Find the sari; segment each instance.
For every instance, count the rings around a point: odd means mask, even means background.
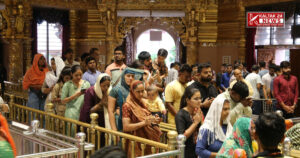
[[[231,135],[225,140],[222,146],[217,155],[217,158],[229,158],[233,157],[235,149],[241,149],[245,150],[246,154],[247,154],[247,158],[251,158],[253,154],[252,141],[250,132],[251,124],[251,118],[242,117],[237,120],[233,127],[233,131]]]
[[[82,107],[80,113],[79,121],[85,122],[90,124],[91,122],[90,116],[91,112],[90,112],[93,107],[100,102],[103,98],[103,93],[106,93],[107,95],[107,92],[102,92],[100,85],[100,82],[103,77],[110,77],[108,74],[104,73],[103,73],[99,75],[95,84],[95,85],[86,90],[84,97],[84,102]],[[106,102],[100,104],[101,108],[96,112],[98,115],[98,125],[101,127],[109,127],[106,129],[111,129],[108,118],[109,117],[105,118],[106,113],[107,115],[107,110],[105,115],[105,109],[107,109],[107,99]],[[101,146],[105,146],[105,140],[104,133],[101,133]]]
[[[6,120],[4,116],[0,113],[0,133],[1,137],[2,137],[7,140],[5,141],[0,141],[0,157],[10,158],[11,157],[16,157],[16,147],[13,139],[9,131],[8,125]]]
[[[109,95],[114,98],[116,99],[116,104],[115,108],[119,108],[120,110],[120,116],[116,116],[116,124],[118,131],[122,131],[123,130],[122,121],[122,107],[123,105],[126,101],[126,99],[129,94],[130,86],[128,85],[127,84],[125,80],[125,75],[128,74],[133,74],[135,75],[135,79],[138,78],[140,79],[142,76],[144,72],[144,71],[127,67],[127,68],[124,69],[121,76],[121,83],[118,85],[112,88]]]
[[[129,118],[131,123],[138,123],[143,121],[147,118],[145,117],[151,116],[151,112],[148,110],[143,101],[136,98],[133,91],[133,87],[139,84],[142,84],[142,81],[138,81],[136,80],[132,82],[130,89],[130,93],[126,100],[126,101],[122,108],[123,108],[123,118]],[[147,139],[149,139],[155,141],[160,142],[160,137],[162,133],[159,128],[158,126],[154,126],[148,125],[140,128],[134,131],[128,133],[130,134]],[[136,143],[135,146],[135,157],[140,156],[141,156],[142,152],[141,145],[140,143]],[[145,155],[151,154],[151,147],[147,145],[144,152]],[[128,157],[131,157],[131,145],[127,144],[127,149]]]

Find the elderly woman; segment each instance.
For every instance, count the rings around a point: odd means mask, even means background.
[[[199,157],[204,158],[211,158],[216,157],[217,153],[221,147],[223,143],[224,140],[231,134],[232,130],[232,126],[230,123],[228,115],[229,115],[230,109],[230,102],[227,100],[223,98],[216,98],[212,103],[206,116],[203,124],[200,128],[196,147],[196,153]]]
[[[160,138],[161,132],[158,126],[160,119],[158,116],[152,116],[151,113],[146,107],[142,99],[144,91],[144,86],[142,81],[133,81],[130,87],[130,93],[126,100],[126,101],[122,108],[123,118],[122,117],[123,125],[123,131],[127,133],[133,134],[133,135],[148,139],[159,142]],[[141,156],[141,151],[142,151],[140,143],[136,143],[138,144],[135,144],[135,157],[137,156]],[[151,150],[150,146],[146,146],[145,151],[145,155],[151,154]],[[131,146],[128,146],[128,155],[131,156]]]

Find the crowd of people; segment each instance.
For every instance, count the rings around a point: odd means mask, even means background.
[[[298,99],[298,82],[296,77],[290,74],[291,70],[290,63],[286,61],[281,62],[280,66],[270,63],[267,70],[265,62],[259,62],[259,65],[253,65],[250,74],[246,69],[246,65],[236,60],[233,66],[229,64],[222,64],[220,72],[216,73],[209,63],[190,65],[177,62],[172,63],[169,70],[165,62],[169,51],[159,48],[156,59],[152,61],[150,53],[144,50],[138,54],[138,59],[127,66],[124,61],[126,57],[124,49],[119,46],[114,49],[114,61],[106,67],[105,71],[101,72],[99,61],[99,52],[98,48],[92,48],[89,53],[84,53],[81,57],[81,62],[74,61],[73,52],[70,48],[64,54],[65,62],[59,57],[52,58],[49,67],[43,54],[36,54],[31,68],[26,72],[23,82],[23,88],[28,91],[28,101],[27,106],[35,109],[48,111],[53,109],[47,106],[50,102],[54,104],[54,113],[64,117],[88,123],[91,123],[90,114],[97,113],[99,126],[160,142],[161,131],[158,123],[163,122],[176,125],[177,133],[186,135],[185,157],[190,158],[198,156],[202,158],[225,157],[230,157],[243,154],[247,157],[276,156],[282,156],[277,147],[284,135],[285,131],[284,119],[294,117],[294,113]],[[277,109],[282,110],[284,118],[280,116],[275,113],[264,113],[264,107],[268,107],[273,111]],[[140,144],[135,146],[135,155],[140,157],[142,150]],[[151,148],[146,146],[144,154],[151,154]],[[252,114],[259,115],[256,121],[251,120]],[[127,146],[127,155],[131,152],[131,146]],[[71,135],[75,134],[75,128],[71,127]],[[100,144],[104,145],[104,139]]]

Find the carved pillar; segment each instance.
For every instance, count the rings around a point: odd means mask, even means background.
[[[113,56],[114,50],[118,43],[116,34],[117,35],[116,22],[117,18],[116,16],[116,12],[112,10],[107,10],[106,13],[106,19],[105,21],[107,34],[106,35],[106,45],[107,47],[106,58],[107,63],[108,65],[113,58]]]
[[[76,20],[77,22],[76,10],[73,10],[73,9],[69,11],[70,28],[70,47],[73,51],[75,56],[74,55],[74,59],[75,57],[79,56],[79,54],[76,50]]]
[[[25,71],[29,69],[31,65],[32,58],[31,53],[32,55],[32,40],[33,40],[31,36],[32,32],[32,25],[31,27],[32,21],[32,10],[31,6],[27,4],[26,6],[26,3],[24,7],[25,15],[25,24],[24,41],[24,54],[23,52],[25,64],[24,66],[26,67]]]
[[[8,74],[8,80],[11,81],[16,82],[23,77],[23,62],[19,62],[23,60],[23,40],[22,42],[23,35],[24,23],[23,6],[17,1],[5,1],[6,7],[6,12],[9,19],[8,23],[10,23],[6,26],[11,27],[7,29],[10,30],[5,40],[10,43],[7,52],[9,54],[8,61],[9,59]]]
[[[187,9],[186,12],[187,12],[186,16],[187,28],[186,34],[187,40],[186,51],[187,57],[186,55],[187,60],[187,64],[189,64],[191,65],[196,63],[198,59],[197,45],[198,41],[198,30],[199,12],[196,10],[199,10],[199,8],[196,9],[193,3],[189,2],[187,5]]]

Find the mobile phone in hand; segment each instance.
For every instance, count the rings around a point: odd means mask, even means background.
[[[85,93],[86,89],[81,89],[81,93]]]

